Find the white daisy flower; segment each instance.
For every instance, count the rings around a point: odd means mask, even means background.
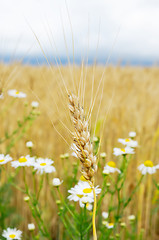
[[[123,144],[124,145],[134,148],[138,146],[138,142],[129,138],[125,139],[119,138],[118,141],[119,142]]]
[[[102,215],[102,217],[105,219],[107,219],[109,215],[109,213],[108,212],[104,212],[103,210]]]
[[[87,202],[87,203],[91,203],[94,202],[93,190],[92,189],[88,182],[84,181],[79,181],[77,185],[76,185],[72,188],[69,190],[67,191],[71,194],[68,197],[68,199],[71,201],[72,200],[76,202],[79,201],[80,206],[83,207],[83,201],[85,201],[86,199],[87,197]],[[95,190],[97,196],[101,191],[102,190],[97,187],[99,186],[95,187]],[[84,198],[85,196],[86,198]]]
[[[156,164],[156,169],[159,169],[159,163],[157,166]]]
[[[26,141],[26,147],[28,148],[32,148],[34,145],[32,141],[28,141],[27,143]]]
[[[63,182],[62,180],[61,182],[59,178],[53,178],[52,185],[53,183],[53,186],[57,187],[61,185]]]
[[[106,172],[108,175],[108,172],[112,173],[116,172],[121,173],[121,171],[117,168],[116,167],[116,163],[113,161],[109,161],[105,166],[103,171],[104,175]]]
[[[81,198],[81,201],[84,205],[85,204],[89,203],[89,197],[85,196]]]
[[[86,203],[86,206],[87,210],[92,211],[93,207],[92,204],[88,203]]]
[[[129,133],[129,137],[133,138],[136,137],[136,132],[132,131],[130,132]]]
[[[2,235],[2,236],[8,240],[16,239],[17,240],[21,240],[22,231],[18,230],[15,228],[7,228],[7,230],[3,230]]]
[[[116,156],[124,155],[129,154],[134,154],[135,153],[133,148],[132,148],[128,146],[124,147],[126,148],[116,148],[112,149],[114,150],[113,154]]]
[[[109,223],[106,221],[101,222],[104,224],[102,225],[105,225],[108,229],[112,229],[114,227],[114,223]]]
[[[3,93],[0,94],[0,99],[3,99],[4,97]]]
[[[35,158],[34,157],[30,157],[30,155],[25,155],[27,156],[21,156],[18,160],[14,161],[11,162],[12,167],[16,168],[19,167],[30,166],[34,166],[35,162]]]
[[[86,207],[86,209],[90,211],[94,208],[93,207],[91,203],[89,202],[89,198],[88,197],[84,197],[80,199],[82,200],[78,203],[80,203],[80,207],[84,208],[85,205]]]
[[[39,105],[40,104],[36,101],[32,101],[31,105],[33,108],[37,108]]]
[[[0,154],[0,165],[6,164],[7,162],[12,161],[12,159],[9,154],[5,156],[4,154]]]
[[[34,165],[34,170],[37,170],[37,173],[39,173],[43,174],[44,172],[47,173],[51,173],[56,171],[55,167],[51,165],[55,162],[52,160],[47,158],[43,159],[44,158],[39,158],[37,159],[36,160],[36,161]]]
[[[16,89],[11,89],[13,90],[8,90],[8,95],[16,98],[26,98],[27,95],[25,93],[17,91]]]
[[[150,174],[154,174],[155,173],[157,168],[155,167],[157,166],[154,166],[152,161],[150,160],[146,160],[143,164],[139,165],[138,169],[142,174],[143,175],[147,174],[146,173]]]
[[[91,203],[90,204],[90,200],[89,197],[82,197],[79,202],[80,206],[80,207],[84,208],[85,204],[86,205],[86,209],[90,211],[94,208],[93,207]]]
[[[108,223],[108,222],[104,225],[109,229],[115,228],[114,227],[114,223]]]

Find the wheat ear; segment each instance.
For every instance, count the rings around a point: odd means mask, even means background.
[[[93,145],[91,141],[89,129],[88,122],[85,118],[83,107],[80,104],[78,99],[75,95],[71,94],[67,97],[69,97],[69,108],[71,115],[71,119],[73,123],[75,131],[74,130],[73,136],[73,140],[74,142],[72,148],[77,157],[79,158],[82,164],[82,167],[81,172],[85,179],[93,183],[93,179],[94,175],[97,170],[96,156],[93,153]]]

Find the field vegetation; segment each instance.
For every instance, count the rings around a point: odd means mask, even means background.
[[[159,169],[153,174],[142,174],[138,167],[146,161],[148,167],[157,166],[159,162],[159,69],[156,65],[152,67],[110,66],[105,67],[96,65],[88,66],[81,64],[81,66],[32,66],[17,63],[8,65],[0,64],[0,88],[1,92],[0,107],[0,154],[9,154],[13,159],[11,163],[23,156],[29,155],[44,159],[48,158],[54,161],[53,165],[57,170],[38,175],[35,170],[28,167],[13,167],[10,162],[0,165],[0,235],[6,229],[15,227],[23,232],[23,239],[96,239],[95,234],[92,230],[92,210],[87,210],[85,202],[83,208],[76,202],[68,200],[69,190],[77,184],[81,176],[81,162],[76,157],[72,156],[72,149],[74,126],[70,118],[68,93],[79,97],[79,103],[84,110],[84,117],[88,119],[91,142],[93,147],[93,153],[97,158],[98,169],[95,173],[93,182],[102,189],[97,195],[96,229],[98,239],[142,239],[147,240],[152,239],[157,240],[159,236]],[[132,139],[138,142],[133,154],[122,154],[118,156],[113,154],[115,148],[126,148],[118,140],[119,138],[128,139],[130,132],[135,132],[136,136]],[[111,173],[109,172],[103,173],[104,166],[111,161],[115,163],[120,172]],[[12,89],[26,94],[26,98],[16,98],[7,93]],[[52,182],[52,178],[58,178],[62,181],[57,188]],[[28,231],[28,223],[35,223],[35,230]],[[30,140],[34,145],[28,148],[26,144]],[[29,202],[23,198],[27,196],[31,197]],[[39,102],[39,106],[34,106],[33,101]],[[108,220],[106,216],[102,212],[108,212]]]

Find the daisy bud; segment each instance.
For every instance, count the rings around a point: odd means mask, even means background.
[[[63,181],[59,181],[61,180],[58,178],[54,178],[52,182],[53,186],[58,187],[62,184]]]
[[[108,212],[102,212],[102,217],[105,219],[107,219],[109,215]]]
[[[120,225],[120,226],[124,228],[125,226],[126,228],[126,223],[125,222],[121,222]]]
[[[33,142],[32,141],[28,141],[27,143],[26,141],[26,147],[31,148],[33,147]]]
[[[108,155],[104,152],[100,154],[100,157],[104,159],[104,158]]]
[[[59,205],[61,204],[61,201],[60,200],[56,200],[56,204]]]
[[[99,141],[97,137],[93,137],[93,142],[98,142]]]
[[[65,155],[63,154],[61,154],[60,157],[61,159],[65,159]]]
[[[28,106],[28,102],[25,102],[24,105],[26,108]]]
[[[130,221],[134,221],[136,217],[134,215],[130,215],[129,217],[128,215],[128,220]]]
[[[29,196],[25,196],[24,199],[25,202],[28,202],[30,200]]]
[[[129,133],[129,137],[133,138],[136,137],[136,132],[132,131]]]
[[[64,158],[68,159],[69,158],[69,154],[67,153],[65,153],[64,156]]]
[[[106,185],[107,187],[111,187],[109,186],[112,184],[108,183]]]
[[[28,223],[28,230],[31,231],[35,230],[35,226],[34,223],[30,223],[29,225]]]
[[[104,175],[109,175],[109,173],[110,173],[108,169],[104,169],[103,172]]]
[[[33,101],[31,104],[32,108],[37,108],[39,105],[40,104],[36,101]]]
[[[102,221],[102,224],[105,225],[109,222],[106,221]]]

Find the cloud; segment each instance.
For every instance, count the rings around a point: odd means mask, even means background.
[[[21,54],[25,55],[28,52],[33,55],[38,55],[42,53],[34,34],[36,34],[43,48],[49,54],[64,56],[67,54],[67,47],[70,57],[73,49],[71,27],[73,31],[75,51],[76,56],[81,57],[87,56],[87,51],[91,57],[95,54],[98,47],[98,55],[105,57],[113,46],[113,55],[117,58],[129,57],[138,58],[144,58],[159,59],[159,33],[158,29],[159,17],[157,9],[159,6],[159,2],[154,0],[150,1],[136,0],[113,0],[109,1],[101,0],[80,0],[67,0],[67,4],[69,11],[69,16],[68,18],[67,8],[64,0],[15,0],[1,0],[0,17],[0,51],[4,54],[12,54],[16,49],[16,54]],[[70,25],[69,17],[71,18],[71,25]]]

